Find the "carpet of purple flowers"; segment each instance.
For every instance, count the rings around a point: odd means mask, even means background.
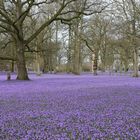
[[[0,140],[140,140],[140,78],[133,78],[126,76],[107,76],[103,75],[101,76],[83,75],[79,76],[67,75],[42,75],[40,78],[34,75],[30,75],[31,81],[18,81],[14,80],[8,81],[4,80],[5,76],[0,74]]]

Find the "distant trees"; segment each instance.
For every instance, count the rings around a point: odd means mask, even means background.
[[[124,0],[118,1],[120,0],[113,0],[115,1],[116,9],[119,12],[116,12],[115,16],[117,16],[116,20],[117,19],[119,20],[119,24],[121,28],[122,29],[119,29],[121,32],[119,36],[120,39],[121,37],[121,41],[122,43],[120,45],[123,50],[124,48],[124,52],[126,57],[124,61],[126,67],[127,67],[129,58],[132,57],[133,67],[133,75],[134,77],[138,77],[138,63],[139,45],[139,20],[140,22],[139,13],[140,15],[139,9],[140,5],[138,0],[129,0],[131,1]],[[131,56],[131,52],[133,53]]]
[[[42,70],[44,72],[59,71],[63,65],[66,66],[65,71],[80,74],[82,67],[84,61],[92,62],[91,68],[95,76],[97,73],[98,68],[103,71],[109,70],[122,71],[122,70],[127,71],[133,63],[133,76],[137,78],[138,74],[139,42],[140,33],[139,28],[140,20],[139,16],[140,12],[139,8],[140,6],[138,0],[114,0],[110,1],[96,0],[93,1],[89,0],[59,0],[55,1],[49,0],[9,0],[11,1],[4,0],[0,0],[0,41],[1,45],[0,60],[4,60],[10,64],[12,72],[14,69],[14,65],[17,64],[17,79],[22,80],[28,80],[27,66],[34,62],[33,68],[39,76]]]
[[[85,44],[90,51],[93,53],[91,53],[92,65],[92,70],[94,75],[97,75],[97,71],[99,67],[99,62],[100,64],[101,62],[100,67],[103,71],[105,71],[106,63],[106,58],[108,46],[108,33],[110,25],[110,21],[106,18],[104,18],[104,15],[100,14],[95,14],[88,20],[87,27],[83,33],[81,37],[83,42],[85,42]]]

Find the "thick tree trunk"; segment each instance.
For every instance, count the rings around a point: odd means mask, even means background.
[[[24,47],[24,43],[21,41],[17,40],[16,44],[17,54],[17,71],[18,71],[17,75],[17,79],[20,80],[29,80],[27,72],[25,60]]]
[[[17,63],[17,79],[20,80],[29,80],[26,67],[25,58],[25,46],[24,41],[23,28],[22,24],[23,26],[23,21],[25,20],[17,20],[16,24],[15,22],[16,26],[16,30],[14,27],[15,34],[14,32],[14,36],[13,34],[11,35],[15,37],[14,38],[16,47],[16,51]],[[19,0],[16,3],[16,19],[21,19],[22,11],[22,2],[23,1]]]

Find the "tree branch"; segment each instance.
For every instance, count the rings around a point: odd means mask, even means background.
[[[16,61],[16,58],[6,57],[4,57],[0,56],[0,60],[9,60]]]

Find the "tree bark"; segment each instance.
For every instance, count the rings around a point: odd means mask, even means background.
[[[82,20],[83,17],[80,18],[82,19],[78,20],[77,18],[75,25],[75,31],[74,32],[75,36],[75,40],[74,55],[74,72],[73,70],[74,74],[79,75],[80,75],[81,69],[81,54],[82,56],[81,51],[81,40],[80,35],[82,31],[83,19]]]
[[[75,47],[75,51],[74,62],[74,74],[79,75],[80,75],[80,53],[79,46],[76,45]]]
[[[72,69],[71,67],[71,63],[72,59],[71,61],[72,56],[70,55],[72,55],[71,52],[72,47],[71,44],[72,46],[71,42],[72,38],[71,37],[71,26],[69,26],[69,41],[68,45],[67,58],[67,73],[70,73]]]
[[[133,69],[134,67],[133,77],[138,77],[138,52],[136,47],[134,50],[134,58]]]
[[[80,75],[80,44],[81,46],[80,41],[77,34],[75,34],[75,40],[74,53],[74,60],[73,73],[77,75]]]
[[[17,79],[20,80],[29,80],[27,71],[26,67],[25,58],[24,48],[25,50],[24,43],[22,41],[18,40],[16,42],[17,56],[17,70],[18,68]]]
[[[92,56],[93,61],[92,59],[92,61],[93,65],[92,63],[93,70],[93,74],[96,75],[97,75],[98,60],[97,61],[98,57],[96,51]]]
[[[11,64],[11,72],[14,72],[14,61],[12,59]]]
[[[128,72],[128,62],[127,58],[124,62],[124,71],[127,72]]]
[[[132,27],[132,36],[133,34],[132,38],[132,42],[134,49],[134,56],[133,60],[134,58],[133,69],[134,67],[133,73],[133,77],[138,77],[138,46],[136,38],[137,34],[136,25],[136,21],[137,17],[136,12],[136,5],[135,1],[131,0],[133,10],[133,14]]]

